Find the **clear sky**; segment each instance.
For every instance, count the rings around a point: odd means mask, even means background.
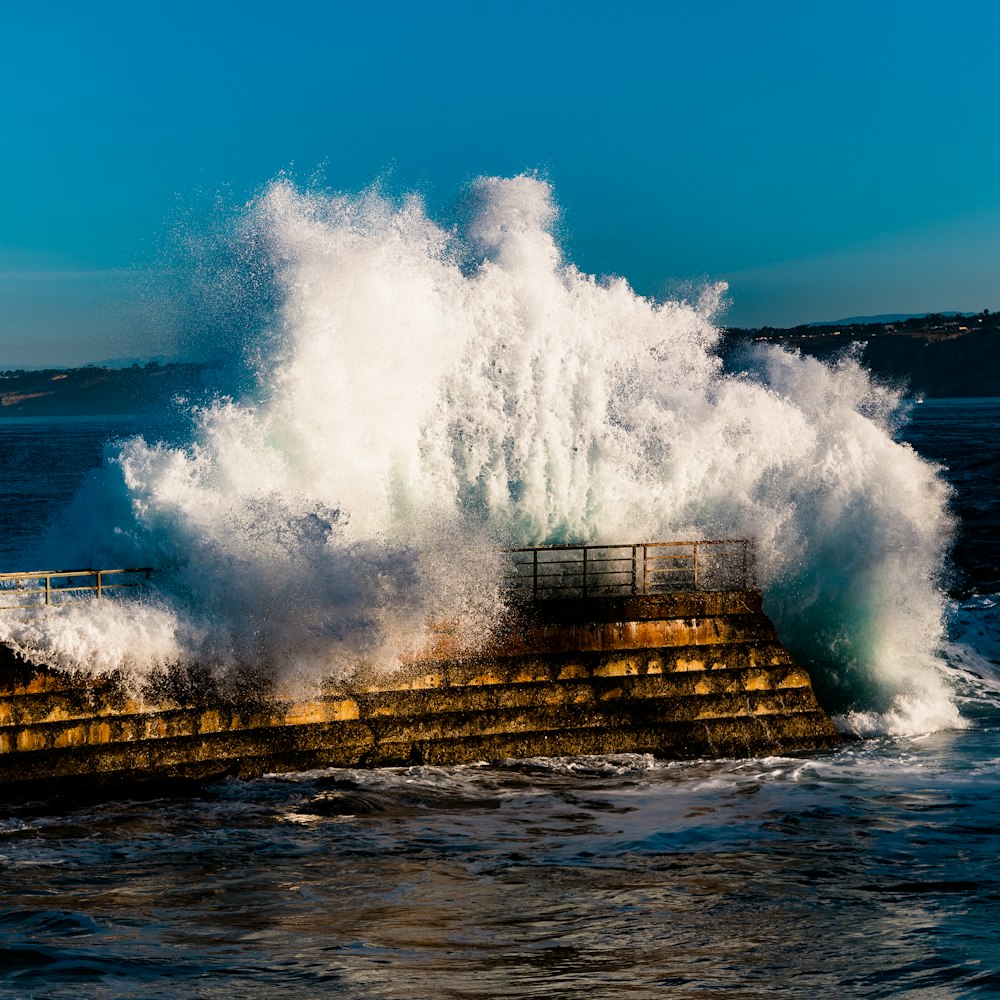
[[[170,349],[148,294],[166,235],[180,220],[207,212],[217,192],[246,201],[283,169],[306,183],[320,173],[329,188],[355,191],[382,177],[391,190],[423,192],[432,213],[445,215],[472,176],[538,170],[551,181],[563,210],[565,251],[584,271],[625,276],[641,293],[661,295],[693,279],[723,279],[732,285],[728,323],[780,325],[879,313],[1000,309],[1000,5],[992,0],[880,2],[636,2],[362,3],[95,3],[7,4],[0,50],[0,367],[150,356]]]

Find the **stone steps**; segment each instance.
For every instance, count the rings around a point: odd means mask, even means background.
[[[18,661],[8,649],[0,662],[0,787],[42,785],[62,779],[103,781],[207,776],[229,771],[246,775],[313,767],[468,762],[512,757],[635,752],[674,758],[759,755],[835,746],[842,739],[818,705],[807,674],[780,643],[754,592],[572,602],[523,611],[503,634],[474,648],[447,623],[438,623],[422,647],[406,651],[399,671],[377,675],[360,668],[348,681],[327,683],[317,698],[284,701],[278,693],[253,697],[225,696],[205,681],[180,694],[149,690],[144,696],[130,695],[112,680],[91,682]]]

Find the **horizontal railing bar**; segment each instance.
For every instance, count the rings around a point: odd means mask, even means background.
[[[38,593],[65,594],[69,593],[116,589],[126,589],[145,586],[145,582],[135,583],[115,583],[101,584],[100,588],[95,584],[87,586],[61,587],[52,587],[47,589],[43,587],[31,588],[19,588],[15,590],[0,590],[0,594],[19,595],[27,595]]]
[[[534,574],[530,572],[513,573],[517,578],[530,579],[537,575],[537,578],[558,576],[577,575],[584,575],[584,569],[582,564],[568,565],[562,570],[550,564],[545,564],[545,569],[539,564],[538,573]],[[612,570],[593,570],[588,566],[586,570],[586,575],[595,577],[630,576],[632,571],[628,568],[623,568]]]
[[[509,548],[502,551],[512,555],[537,553],[541,558],[551,553],[555,554],[563,552],[592,552],[604,550],[624,550],[630,552],[634,550],[689,547],[688,548],[725,545],[741,548],[747,544],[746,540],[722,539],[700,541],[639,543],[635,545],[563,545]],[[670,556],[657,556],[655,558],[670,558]]]
[[[586,544],[582,545],[564,544],[559,544],[539,546],[514,547],[505,549],[507,553],[553,552],[563,550],[586,550],[591,551],[605,549],[659,548],[668,547],[718,545],[744,545],[748,539],[707,539],[705,540],[669,541],[638,543]]]
[[[96,584],[88,586],[64,587],[55,587],[19,588],[13,591],[0,591],[0,593],[11,593],[24,596],[35,594],[65,594],[72,593],[93,592],[115,589],[125,589],[145,586],[143,583],[110,583],[106,584],[102,583],[99,589]]]
[[[625,573],[632,564],[631,558],[627,559],[587,559],[587,565],[595,567],[595,573]],[[538,559],[537,567],[583,566],[583,559]],[[518,569],[530,571],[535,564],[531,563],[517,563],[513,565]]]
[[[653,548],[673,546],[692,545],[702,546],[709,545],[737,545],[741,546],[747,543],[748,539],[706,539],[701,540],[670,542],[659,542],[637,543],[637,547],[642,548]]]
[[[111,581],[101,586],[114,587],[125,587],[130,586],[143,585],[146,581],[132,582],[121,582]],[[72,587],[68,585],[55,585],[54,583],[52,589],[62,590],[67,589],[72,589]],[[26,592],[25,588],[13,588],[13,589]]]
[[[600,559],[596,560],[587,559],[587,567],[594,567],[594,573],[627,573],[631,572],[632,559]],[[548,568],[564,566],[583,566],[583,559],[567,559],[563,560],[551,559],[538,559],[538,569],[543,567]],[[534,567],[533,563],[514,563],[515,568],[523,570],[529,574]]]
[[[5,580],[67,577],[80,576],[96,576],[99,572],[102,576],[111,574],[144,573],[149,574],[153,572],[152,568],[141,567],[137,568],[106,569],[88,569],[45,571],[25,571],[0,573],[0,581]]]

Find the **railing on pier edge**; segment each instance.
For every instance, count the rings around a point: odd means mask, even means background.
[[[122,590],[146,586],[153,571],[151,567],[112,569],[85,569],[54,571],[33,571],[0,573],[0,606],[0,610],[19,610],[64,605],[94,598],[99,601]],[[18,603],[6,603],[13,600]]]
[[[641,596],[686,592],[747,590],[756,588],[754,542],[748,539],[716,539],[609,545],[557,545],[507,549],[512,565],[508,583],[515,596],[535,600],[596,597]],[[11,572],[0,574],[0,611],[50,607],[78,602],[148,585],[153,568],[130,568]]]
[[[745,590],[756,588],[754,542],[749,539],[719,539],[610,545],[558,545],[508,549],[513,565],[510,583],[515,596],[535,600],[567,598],[638,596],[684,592]]]

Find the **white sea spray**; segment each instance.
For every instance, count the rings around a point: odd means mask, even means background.
[[[936,469],[894,438],[903,415],[898,393],[873,381],[853,355],[829,365],[770,345],[758,345],[724,365],[714,315],[725,286],[710,286],[694,304],[639,297],[623,279],[596,280],[565,261],[552,231],[557,214],[549,185],[533,176],[475,181],[465,222],[449,230],[432,222],[418,198],[327,196],[277,181],[249,206],[231,236],[246,284],[266,286],[244,329],[214,337],[254,378],[222,387],[214,402],[193,410],[187,439],[161,443],[135,438],[112,450],[65,514],[48,544],[60,563],[156,566],[154,597],[132,606],[4,625],[8,642],[55,662],[102,670],[190,660],[225,667],[264,662],[286,681],[342,674],[360,660],[391,670],[401,644],[419,642],[428,617],[445,615],[469,637],[485,636],[503,614],[501,546],[564,542],[610,542],[746,536],[756,540],[766,605],[787,645],[809,666],[824,698],[858,731],[914,732],[960,724],[940,663],[944,604],[938,581],[952,528],[946,488]],[[240,286],[230,267],[218,287]]]

